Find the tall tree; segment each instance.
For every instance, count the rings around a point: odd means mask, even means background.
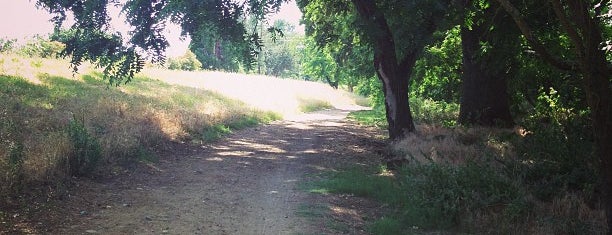
[[[567,70],[574,70],[582,75],[583,88],[586,94],[587,102],[590,108],[596,148],[596,153],[600,160],[602,177],[604,184],[604,202],[606,206],[606,210],[608,229],[608,234],[612,234],[612,124],[612,63],[606,55],[605,49],[610,38],[605,38],[605,32],[610,33],[612,4],[610,1],[570,0],[552,0],[548,1],[549,6],[553,11],[562,29],[570,40],[574,59],[567,61],[556,57],[547,50],[546,46],[542,44],[519,9],[510,0],[497,0],[512,17],[532,48],[536,51],[541,58],[560,69]]]
[[[461,27],[461,34],[463,57],[462,90],[459,123],[468,124],[512,126],[513,121],[508,100],[507,83],[514,66],[514,54],[519,45],[517,32],[511,27],[505,27],[507,14],[500,14],[498,4],[489,5],[487,2],[467,1],[464,23]]]
[[[383,85],[384,100],[389,133],[389,137],[394,140],[401,138],[410,132],[416,131],[409,105],[408,96],[409,78],[413,71],[415,63],[426,45],[431,41],[433,34],[445,20],[449,10],[451,1],[436,0],[420,1],[413,0],[409,1],[390,0],[382,1],[363,0],[339,1],[302,0],[297,2],[306,12],[313,11],[317,12],[317,17],[312,17],[305,23],[315,32],[323,32],[317,38],[317,42],[324,42],[337,37],[330,29],[333,25],[330,15],[337,16],[340,12],[357,15],[356,20],[351,27],[358,31],[365,43],[369,44],[373,52],[373,65],[375,73]]]

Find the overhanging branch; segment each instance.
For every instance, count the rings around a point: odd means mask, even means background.
[[[552,65],[562,70],[571,71],[577,71],[577,66],[573,63],[563,61],[553,56],[548,52],[544,46],[535,36],[530,26],[528,25],[523,16],[518,9],[507,0],[497,0],[513,19],[519,28],[521,32],[526,38],[529,44],[540,56],[543,59]]]

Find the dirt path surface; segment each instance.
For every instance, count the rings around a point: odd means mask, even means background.
[[[167,153],[163,153],[159,163],[143,167],[129,174],[96,181],[87,180],[79,181],[65,201],[65,217],[59,226],[47,229],[47,233],[60,234],[344,234],[364,234],[365,221],[374,216],[380,208],[374,203],[347,195],[318,195],[307,192],[299,187],[321,172],[346,167],[353,164],[376,163],[379,159],[374,151],[384,144],[375,137],[381,134],[378,130],[358,126],[345,120],[348,111],[330,110],[305,115],[282,121],[236,132],[214,144],[199,146],[176,144]]]

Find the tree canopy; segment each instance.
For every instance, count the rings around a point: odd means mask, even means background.
[[[267,15],[278,11],[280,5],[287,0],[251,0],[241,1],[221,0],[201,1],[193,0],[189,1],[179,0],[129,0],[122,3],[118,0],[39,0],[36,4],[55,15],[53,19],[56,26],[56,34],[54,39],[67,44],[63,55],[70,55],[72,59],[72,64],[75,69],[85,60],[94,62],[99,67],[104,68],[104,74],[111,84],[116,85],[130,81],[142,68],[146,57],[154,62],[162,62],[166,60],[164,52],[169,45],[162,33],[168,21],[179,24],[183,35],[190,35],[198,41],[204,38],[216,37],[240,46],[239,50],[247,65],[252,65],[254,58],[262,48],[262,40],[259,32],[255,30],[248,32],[245,26],[245,19],[249,16],[253,17],[258,22],[264,20]],[[122,13],[126,15],[127,22],[133,27],[128,36],[128,44],[124,46],[122,34],[110,31],[108,8],[111,4],[123,4]],[[73,13],[74,23],[66,30],[60,30],[69,13]],[[273,27],[268,31],[276,31]]]

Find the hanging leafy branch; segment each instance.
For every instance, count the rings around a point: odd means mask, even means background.
[[[98,67],[103,69],[105,77],[111,85],[118,85],[129,81],[144,67],[144,52],[152,62],[164,63],[166,59],[165,54],[168,44],[162,33],[168,21],[179,24],[182,28],[182,35],[197,37],[205,33],[213,32],[225,41],[241,45],[245,63],[249,69],[263,46],[261,37],[257,32],[247,33],[245,23],[247,16],[253,16],[257,19],[265,19],[266,15],[277,12],[281,4],[288,0],[248,0],[240,2],[229,0],[212,0],[208,1],[190,0],[129,0],[123,3],[122,13],[126,15],[126,22],[132,26],[129,36],[129,42],[126,46],[122,37],[118,32],[112,32],[108,26],[111,19],[108,14],[108,5],[122,6],[121,0],[38,0],[36,5],[55,15],[52,19],[56,27],[54,39],[67,45],[62,55],[71,58],[72,67],[76,73],[79,65],[86,61],[90,61]],[[60,30],[70,12],[74,18],[74,24],[70,26],[68,30]],[[268,29],[280,35],[277,29]]]

